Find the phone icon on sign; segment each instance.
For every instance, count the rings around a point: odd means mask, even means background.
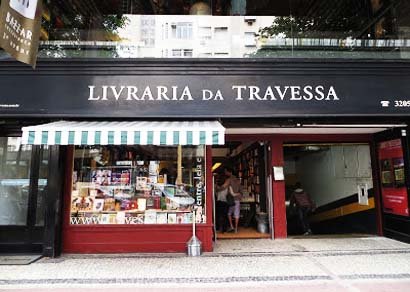
[[[380,102],[382,106],[383,107],[389,107],[390,101],[382,101]]]
[[[25,17],[30,19],[34,19],[38,0],[10,0],[10,7],[12,8],[20,14]]]

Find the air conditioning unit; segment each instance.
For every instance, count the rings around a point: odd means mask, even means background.
[[[244,19],[245,23],[246,21],[248,25],[252,25],[254,21],[255,23],[256,19],[256,16],[245,16]]]

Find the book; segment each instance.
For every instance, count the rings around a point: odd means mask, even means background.
[[[109,223],[110,219],[110,214],[101,214],[101,224],[111,224]]]
[[[113,198],[108,198],[104,199],[103,211],[115,211],[115,199]]]
[[[111,183],[111,170],[93,170],[92,173],[92,182],[101,185],[110,185]]]
[[[104,199],[96,199],[98,198],[94,199],[93,210],[95,212],[99,212],[103,211],[104,205]]]
[[[121,182],[121,173],[117,172],[113,172],[111,176],[111,183],[114,184],[120,184]]]
[[[138,211],[145,211],[147,206],[147,199],[143,198],[138,198],[137,201],[137,205]]]
[[[155,209],[154,206],[154,197],[148,197],[146,200],[146,209]]]
[[[136,176],[136,190],[143,190],[147,189],[147,179],[148,181],[147,177],[142,177],[138,176],[137,178]]]
[[[192,223],[193,218],[192,213],[182,213],[184,214],[183,219],[183,223]]]
[[[93,199],[88,197],[77,197],[73,199],[71,203],[71,210],[72,212],[83,211],[89,211],[93,210]]]
[[[156,224],[157,222],[157,212],[153,210],[148,210],[145,212],[144,223],[145,224]]]
[[[130,182],[130,173],[127,171],[123,171],[121,174],[120,180],[121,184],[126,185],[128,185]]]
[[[185,222],[183,222],[184,220],[184,213],[177,213],[176,216],[176,222],[177,224],[181,224]]]
[[[126,216],[125,217],[125,212],[120,212],[122,211],[118,212],[117,211],[116,218],[116,223],[119,224],[125,224],[125,220]]]
[[[168,224],[176,224],[177,222],[177,214],[175,213],[168,213]]]
[[[155,223],[160,224],[167,224],[167,213],[157,213],[157,219],[156,217],[157,222]]]

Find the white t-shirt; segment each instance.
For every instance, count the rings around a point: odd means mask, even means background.
[[[224,189],[217,192],[217,201],[221,201],[226,202],[227,200],[226,198],[228,193],[228,189]]]

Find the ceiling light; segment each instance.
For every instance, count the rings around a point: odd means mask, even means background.
[[[216,163],[212,166],[211,172],[212,171],[213,172],[217,169],[223,164],[219,162],[218,162]]]

